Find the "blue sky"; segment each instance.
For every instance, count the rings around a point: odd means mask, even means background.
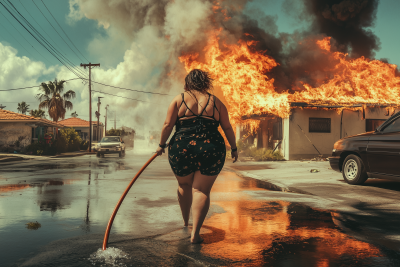
[[[49,1],[51,0],[42,0],[44,2],[63,29],[86,58],[92,62],[99,62],[99,55],[92,53],[88,47],[89,43],[97,36],[106,36],[107,34],[103,27],[99,27],[96,21],[85,18],[78,21],[72,22],[68,19],[69,9],[69,2],[65,0]],[[391,64],[400,65],[400,53],[398,53],[398,46],[400,43],[400,35],[397,27],[400,23],[400,1],[392,0],[384,0],[379,3],[375,27],[370,29],[379,37],[381,44],[381,48],[376,54],[376,59],[387,58]],[[25,18],[26,18],[48,39],[53,43],[54,39],[57,48],[70,58],[71,61],[77,65],[81,63],[82,56],[74,48],[65,36],[40,0],[35,0],[36,5],[31,1],[25,0],[11,1]],[[0,30],[1,28],[0,40],[3,44],[10,45],[18,50],[18,56],[25,56],[42,61],[47,65],[55,65],[60,63],[20,26],[2,6],[0,8]],[[307,27],[307,23],[300,23],[294,18],[283,12],[282,7],[283,1],[275,1],[255,0],[246,5],[247,12],[251,17],[251,12],[253,8],[261,10],[268,15],[276,16],[276,22],[279,32],[284,32],[291,33],[296,30]],[[115,67],[122,59],[123,53],[115,51],[115,59],[112,65]],[[44,13],[47,18],[66,41],[65,43],[40,12],[39,9]],[[71,50],[68,45],[81,57],[79,58]],[[34,49],[29,45],[33,45],[36,49]],[[37,54],[37,49],[41,55]],[[41,25],[39,27],[36,21]]]
[[[156,51],[164,42],[150,29],[145,27],[138,35],[142,34],[141,42],[137,42],[133,37],[127,36],[125,32],[117,29],[112,25],[108,28],[101,24],[101,18],[89,19],[83,15],[80,19],[73,19],[69,16],[70,12],[70,4],[80,0],[33,0],[14,0],[11,1],[22,15],[74,65],[81,69],[78,65],[86,59],[93,63],[101,63],[101,68],[93,70],[93,77],[111,85],[146,90],[156,90],[157,80],[152,78],[156,73],[160,73],[160,62],[165,62],[167,58],[163,51]],[[6,53],[17,53],[11,56],[8,63],[0,62],[0,68],[5,74],[9,68],[15,72],[11,75],[0,75],[0,90],[34,85],[47,80],[52,80],[56,77],[63,79],[74,78],[74,75],[60,68],[61,64],[18,24],[18,22],[0,5],[0,46],[13,48]],[[400,65],[400,56],[398,52],[398,46],[400,39],[397,27],[400,23],[400,1],[392,0],[382,0],[379,5],[375,25],[370,29],[379,37],[381,44],[381,49],[376,52],[376,59],[385,58],[392,64]],[[289,15],[283,11],[282,6],[283,0],[279,1],[254,0],[246,5],[245,13],[251,17],[261,12],[275,17],[278,31],[289,33],[307,28],[307,22],[299,22],[293,15]],[[10,93],[0,92],[0,103],[6,105],[9,110],[16,111],[17,103],[21,101],[28,101],[34,109],[38,103],[33,92],[29,94],[25,91],[14,91]],[[78,81],[74,81],[69,84],[70,88],[77,91],[77,98],[73,101],[77,111],[83,119],[87,119],[87,86]],[[121,109],[126,107],[122,100],[110,97],[103,100],[104,104],[120,103]],[[153,98],[135,94],[125,96],[148,100]],[[47,10],[45,4],[62,28],[61,30]],[[151,47],[153,44],[154,48],[151,53],[145,51],[146,46]],[[93,106],[96,107],[97,94],[93,94]],[[139,62],[137,66],[129,65],[129,61]],[[139,73],[130,77],[129,71],[136,71]],[[137,104],[132,106],[132,113],[136,113]],[[7,1],[1,1],[8,8],[12,8]],[[121,94],[118,90],[108,92]],[[154,45],[153,39],[160,43]],[[23,70],[26,64],[31,65]],[[116,111],[119,105],[114,105]],[[95,84],[94,88],[101,88]],[[68,37],[72,40],[73,44],[69,41]],[[67,38],[62,30],[66,32]]]

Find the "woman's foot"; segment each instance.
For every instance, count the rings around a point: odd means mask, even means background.
[[[196,237],[191,237],[191,243],[194,244],[199,244],[203,242],[205,240],[199,236]]]

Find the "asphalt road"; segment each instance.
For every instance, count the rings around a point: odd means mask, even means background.
[[[109,241],[110,250],[95,253],[101,246],[105,229],[111,212],[130,180],[151,155],[129,153],[123,159],[111,155],[99,159],[92,155],[69,158],[42,159],[0,163],[0,266],[230,266],[399,266],[399,250],[391,243],[387,245],[368,238],[369,233],[359,219],[349,220],[343,218],[352,214],[315,204],[324,196],[268,190],[268,183],[252,178],[239,176],[227,167],[218,178],[211,194],[211,207],[201,234],[205,240],[203,244],[191,245],[189,241],[190,229],[184,229],[176,196],[177,183],[169,167],[166,156],[157,158],[145,171],[132,188],[120,209],[114,222]],[[38,228],[28,229],[28,222],[39,222]],[[383,237],[395,230],[381,227]]]

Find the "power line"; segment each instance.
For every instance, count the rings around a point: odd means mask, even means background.
[[[94,90],[91,91],[99,93],[113,96],[123,98],[137,101],[149,103],[159,104],[160,103],[156,103],[142,100],[130,98],[122,96],[120,96],[116,95],[103,92]]]
[[[58,22],[47,7],[43,1],[44,0],[41,0],[41,1],[45,7],[49,12],[50,14],[56,22],[57,24],[64,33],[65,35],[71,43],[76,49],[86,60],[87,61],[89,61],[80,51],[71,40],[69,37]]]
[[[41,10],[36,4],[33,0],[32,1],[37,8],[40,12],[50,25],[60,37],[64,42],[71,50],[79,59],[83,61],[76,53],[69,45],[59,33],[55,28],[53,25],[47,18]]]
[[[101,85],[110,87],[120,89],[131,91],[145,93],[151,94],[164,95],[168,95],[170,94],[159,93],[144,91],[132,89],[119,87],[105,84],[98,82],[96,82],[92,80],[93,83],[96,83]]]
[[[63,60],[67,62],[74,70],[78,72],[83,76],[87,75],[80,69],[74,66],[74,63],[72,62],[52,45],[28,20],[22,15],[10,1],[11,0],[7,0],[9,3],[15,10],[24,20],[27,25],[39,36],[39,38],[47,44],[51,50],[63,58]],[[45,16],[46,20],[48,19]],[[44,16],[43,12],[42,15]]]
[[[0,10],[0,14],[3,15],[3,16],[9,23],[23,38],[37,53],[41,56],[50,64],[51,64],[49,60],[45,57],[30,43],[22,34],[11,22]]]
[[[8,91],[21,90],[25,89],[34,88],[41,86],[41,84],[39,85],[32,86],[20,88],[6,89],[0,90],[1,91]],[[74,79],[63,80],[65,81],[69,81],[81,79],[82,78],[72,78]]]
[[[22,44],[13,36],[3,24],[0,24],[8,33],[24,50],[34,59],[37,60]],[[3,13],[2,15],[4,16]]]
[[[50,38],[57,47],[59,50],[60,48],[51,36],[51,35],[46,32],[43,28],[36,20],[29,12],[25,6],[24,6],[23,2],[20,1],[22,0],[19,0],[19,2],[23,8],[24,8],[27,13],[36,23],[42,30],[47,36],[48,37]]]
[[[78,77],[83,79],[83,77],[78,74],[74,68],[74,66],[68,66],[59,58],[53,53],[57,53],[54,51],[55,52],[49,51],[54,49],[54,46],[53,49],[50,46],[49,48],[42,42],[30,31],[25,26],[1,1],[0,3],[10,14],[35,40],[41,45],[51,54],[63,65]],[[39,39],[41,36],[41,39],[45,40],[45,38],[38,33],[34,28],[19,12],[12,3],[8,0],[7,0],[8,2],[16,11],[25,21],[31,29],[35,31],[39,36]]]
[[[4,4],[0,2],[0,3],[10,14],[33,38],[41,45],[52,55],[63,65],[66,67],[77,76],[80,77],[82,77],[78,74],[68,66],[59,58],[54,54],[56,52],[50,47],[48,48],[46,45],[45,45],[28,29],[23,24]],[[39,35],[39,39],[40,37],[40,33],[38,34],[37,30],[35,30],[33,26],[21,15],[12,3],[8,1],[9,5],[11,5],[16,11],[25,21],[28,25],[35,33]],[[45,40],[42,35],[41,37],[43,37],[40,39]],[[53,50],[53,52],[49,50],[49,48],[52,50]]]

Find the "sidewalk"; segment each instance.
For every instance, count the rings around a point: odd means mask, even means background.
[[[4,153],[0,153],[0,163],[7,162],[17,161],[26,160],[38,159],[55,158],[68,157],[72,157],[81,156],[89,154],[95,154],[95,152],[79,151],[81,152],[68,152],[59,154],[52,156],[46,156],[30,155],[22,154]]]
[[[308,186],[317,183],[343,185],[341,173],[332,170],[328,161],[263,161],[265,162],[248,161],[232,163],[231,159],[226,161],[226,167],[234,171],[239,175],[243,177],[250,177],[265,182],[269,189],[275,191],[292,192],[312,195],[316,193],[309,189]]]

